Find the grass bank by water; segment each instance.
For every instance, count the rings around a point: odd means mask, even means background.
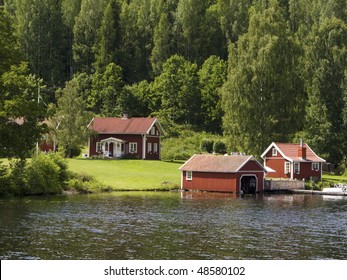
[[[87,159],[68,159],[69,170],[78,173],[84,173],[92,176],[100,182],[110,187],[114,190],[164,190],[168,189],[179,188],[180,184],[180,172],[178,169],[182,164],[182,162],[151,161],[145,160],[117,160]]]

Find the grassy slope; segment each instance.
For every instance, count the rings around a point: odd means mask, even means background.
[[[162,188],[166,186],[165,181],[171,186],[173,185],[180,186],[180,172],[178,169],[183,163],[161,161],[133,160],[101,160],[79,159],[69,159],[68,161],[70,170],[75,172],[82,173],[82,172],[94,176],[99,181],[115,190],[146,190]]]
[[[341,175],[340,177],[340,175],[324,174],[323,175],[323,180],[328,182],[337,183],[347,183],[347,176]]]

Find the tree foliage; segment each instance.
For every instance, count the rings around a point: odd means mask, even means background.
[[[297,67],[299,50],[296,43],[288,31],[283,16],[283,11],[276,1],[270,1],[269,7],[264,10],[251,9],[249,28],[247,33],[239,37],[237,46],[231,44],[229,54],[229,70],[228,79],[224,88],[223,102],[225,111],[224,124],[225,133],[228,135],[231,148],[253,154],[260,155],[272,141],[287,141],[301,126],[305,98]]]
[[[86,111],[85,107],[85,102],[78,92],[78,85],[76,80],[73,79],[67,83],[65,87],[57,91],[58,104],[55,116],[59,124],[56,128],[57,140],[58,140],[59,150],[66,156],[71,158],[73,149],[78,148],[86,143],[88,131],[86,126],[91,119],[91,114]]]
[[[5,104],[15,103],[18,98],[26,101],[23,110],[35,97],[40,79],[46,86],[40,87],[42,97],[50,108],[58,105],[58,111],[63,109],[59,104],[60,93],[55,97],[55,91],[66,83],[78,98],[82,98],[88,111],[104,116],[116,116],[126,110],[133,116],[155,116],[160,117],[170,135],[176,135],[179,125],[187,125],[197,130],[223,134],[228,139],[229,149],[247,152],[259,156],[272,141],[296,141],[298,135],[303,136],[317,152],[336,164],[347,158],[346,35],[347,4],[345,0],[133,0],[46,0],[42,1],[4,0],[0,9],[0,115],[2,140],[9,126],[8,119],[19,115],[5,109]],[[37,136],[38,126],[32,122],[34,136],[28,136],[28,149],[32,147]],[[42,108],[33,107],[35,119],[42,119]],[[23,93],[12,95],[11,91]]]

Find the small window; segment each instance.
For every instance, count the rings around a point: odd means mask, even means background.
[[[157,153],[158,151],[158,143],[154,143],[154,153]]]
[[[102,152],[102,147],[101,142],[96,142],[96,152]]]
[[[294,173],[295,173],[299,174],[300,172],[300,163],[299,162],[295,162],[294,165]]]
[[[285,174],[289,174],[290,172],[290,162],[285,162]]]
[[[272,148],[272,156],[277,156],[277,149],[276,148]]]
[[[186,174],[186,180],[192,180],[192,171],[187,171]]]
[[[151,153],[152,151],[152,143],[148,143],[148,153]]]
[[[319,163],[312,163],[312,170],[319,171]]]
[[[137,143],[136,142],[133,142],[129,143],[129,153],[137,153]]]
[[[155,135],[155,132],[156,130],[154,125],[151,129],[151,130],[150,134],[153,135]]]

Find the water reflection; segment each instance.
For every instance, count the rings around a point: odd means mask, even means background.
[[[7,259],[347,259],[347,242],[345,237],[347,232],[347,199],[327,199],[321,196],[295,195],[260,195],[243,197],[231,194],[191,192],[179,193],[141,192],[125,192],[100,195],[24,198],[18,199],[0,200],[0,259]]]

